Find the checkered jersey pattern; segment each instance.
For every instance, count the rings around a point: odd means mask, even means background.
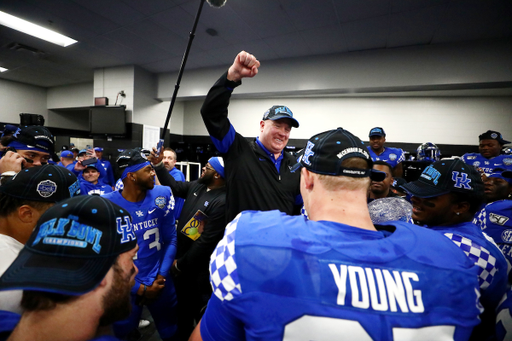
[[[164,216],[167,216],[173,209],[174,211],[175,204],[175,200],[172,193],[171,189],[169,187],[165,187],[169,190],[170,194],[169,194],[170,196],[167,207],[166,208],[166,212],[165,210]]]
[[[242,293],[241,287],[237,271],[237,267],[234,256],[235,256],[235,238],[237,225],[241,214],[239,214],[226,228],[224,237],[217,246],[211,257],[210,264],[210,280],[213,292],[221,301],[225,300],[230,301],[236,296]]]
[[[484,208],[478,212],[475,216],[473,223],[474,224],[481,228],[481,230],[485,230],[487,228],[486,223],[486,209]]]
[[[497,269],[496,268],[496,258],[492,256],[488,250],[465,237],[451,233],[445,233],[446,236],[462,249],[474,264],[480,266],[479,275],[479,284],[481,290],[485,290],[491,284]]]

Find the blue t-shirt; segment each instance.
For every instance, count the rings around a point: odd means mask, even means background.
[[[151,285],[159,273],[166,277],[173,262],[176,253],[177,239],[173,212],[174,206],[174,198],[169,187],[163,186],[156,186],[151,190],[147,191],[145,199],[140,202],[131,202],[124,199],[121,191],[115,191],[102,196],[127,210],[132,215],[132,223],[139,247],[136,257],[134,258],[134,262],[139,271],[135,279],[136,283],[131,292],[136,291],[140,284]],[[118,221],[118,224],[125,223]]]
[[[202,320],[200,329],[203,340],[359,340],[440,339],[467,340],[473,328],[479,321],[477,267],[447,239],[435,232],[402,222],[394,222],[387,225],[396,229],[393,233],[366,230],[338,223],[325,221],[309,221],[300,216],[288,216],[277,211],[262,212],[246,211],[237,216],[227,227],[224,237],[212,255],[210,266],[211,283],[214,292]]]
[[[482,169],[486,175],[490,175],[494,169],[499,168],[510,170],[512,170],[512,155],[499,155],[493,158],[488,159],[484,157],[479,153],[467,153],[462,156],[462,160],[469,165]]]
[[[175,203],[174,216],[177,221],[180,217],[181,213],[184,203],[185,199],[176,197],[175,199]],[[180,181],[182,182],[186,181],[184,174],[178,169],[175,166],[169,173],[176,181]]]
[[[405,160],[405,156],[403,150],[399,148],[385,147],[383,152],[379,156],[374,152],[370,146],[367,146],[367,148],[373,161],[383,161],[389,164],[394,168],[400,163]]]

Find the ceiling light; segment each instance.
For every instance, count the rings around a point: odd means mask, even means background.
[[[0,68],[0,72],[4,72],[9,70],[8,69],[1,67]]]
[[[16,17],[1,11],[0,12],[0,24],[33,36],[61,46],[66,47],[73,44],[77,42],[77,41],[68,37],[45,28],[22,19]]]

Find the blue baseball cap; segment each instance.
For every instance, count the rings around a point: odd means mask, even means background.
[[[284,118],[289,118],[292,122],[292,126],[296,128],[300,127],[299,126],[299,122],[293,117],[293,113],[292,112],[288,107],[281,105],[274,105],[264,113],[262,120],[276,120]]]
[[[495,169],[494,172],[487,176],[489,178],[499,178],[506,181],[512,186],[512,171],[506,170],[499,170]]]
[[[94,150],[96,151],[103,152],[104,149],[101,147],[95,147]]]
[[[376,136],[385,137],[386,135],[383,129],[384,128],[378,127],[374,127],[376,128],[372,128],[369,133],[369,137]]]
[[[67,158],[74,158],[74,156],[73,152],[72,152],[68,150],[65,150],[61,152],[60,157]]]

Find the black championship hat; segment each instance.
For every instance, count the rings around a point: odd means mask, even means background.
[[[300,127],[299,126],[299,122],[293,117],[293,113],[292,112],[288,107],[281,105],[274,105],[264,113],[262,120],[276,120],[284,118],[289,118],[292,122],[292,126],[296,128]]]
[[[52,155],[54,154],[54,137],[51,133],[46,127],[40,126],[25,126],[17,129],[17,131],[12,136],[16,142],[14,146],[16,149],[23,150],[23,146],[22,148],[21,145],[25,145],[29,149],[38,149],[42,151],[46,152]]]
[[[424,169],[418,180],[403,185],[402,188],[412,195],[417,197],[424,198],[434,197],[453,192],[481,195],[484,193],[484,185],[481,179],[480,173],[473,167],[465,163],[459,159],[454,160],[443,160],[435,162]]]
[[[136,237],[132,227],[130,214],[124,209],[108,200],[98,196],[78,196],[59,203],[47,210],[40,218],[37,225],[26,244],[12,264],[0,278],[0,290],[11,290],[15,289],[40,291],[71,295],[81,295],[94,289],[105,276],[115,261],[119,254],[129,251],[136,247]]]
[[[352,177],[366,177],[370,176],[373,181],[381,181],[385,179],[386,173],[371,169],[373,162],[364,143],[357,137],[342,128],[337,129],[324,132],[316,135],[310,138],[299,159],[299,164],[314,173],[327,175],[340,176],[340,175]],[[361,158],[368,161],[368,169],[347,168],[340,165],[344,160],[353,157]]]
[[[0,188],[0,192],[13,197],[25,200],[33,201],[58,202],[80,194],[80,183],[76,176],[64,167],[48,164],[41,166],[24,169],[5,182]]]
[[[508,144],[512,142],[505,140],[504,140],[501,133],[497,131],[488,130],[488,131],[480,135],[479,136],[479,141],[486,139],[491,139],[496,140],[502,145]]]
[[[148,162],[147,157],[142,148],[138,147],[137,148],[131,149],[126,150],[121,153],[116,160],[117,165],[121,169],[134,166]]]
[[[383,129],[384,128],[379,127],[375,127],[371,129],[369,133],[369,137],[375,136],[384,137],[386,136],[386,134]]]

